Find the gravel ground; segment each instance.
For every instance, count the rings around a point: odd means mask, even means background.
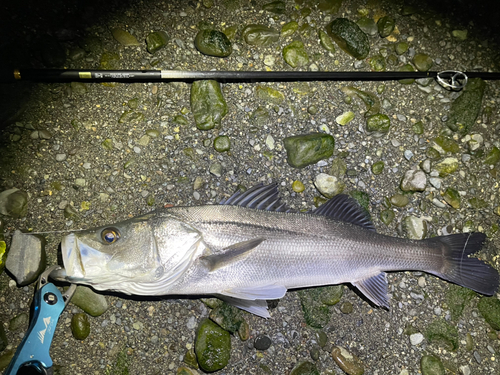
[[[221,87],[229,110],[219,129],[199,131],[190,112],[189,84],[146,84],[86,85],[53,84],[2,86],[0,188],[16,187],[29,193],[28,216],[18,220],[6,218],[8,230],[27,229],[38,232],[80,229],[104,225],[169,205],[192,205],[217,202],[233,193],[239,183],[248,187],[261,182],[277,181],[285,201],[295,209],[310,209],[319,194],[312,181],[319,172],[329,173],[333,159],[342,158],[347,166],[346,191],[361,190],[370,196],[370,212],[379,233],[404,237],[400,222],[407,215],[428,219],[428,235],[459,232],[467,228],[487,233],[489,238],[482,256],[498,265],[500,241],[494,229],[498,222],[498,168],[483,163],[484,157],[468,156],[467,142],[457,135],[459,171],[442,179],[440,189],[428,183],[425,192],[409,194],[409,205],[393,208],[397,219],[387,226],[378,219],[386,198],[400,192],[399,185],[406,170],[418,168],[434,138],[444,132],[451,103],[459,94],[442,89],[433,82],[429,86],[403,85],[397,82],[314,82],[264,84],[282,92],[287,100],[276,106],[255,97],[257,83],[225,84]],[[43,4],[24,15],[14,11],[5,23],[2,50],[10,51],[5,63],[27,63],[42,68],[44,48],[39,49],[37,41],[46,33],[55,37],[69,54],[91,35],[103,47],[66,61],[65,68],[97,68],[103,51],[119,54],[120,69],[244,70],[291,70],[280,53],[299,33],[266,47],[248,46],[236,32],[232,54],[225,59],[201,55],[192,44],[202,20],[219,30],[258,22],[278,29],[306,6],[287,2],[287,14],[277,15],[260,10],[267,1],[216,0],[210,9],[200,2],[106,2],[106,10],[96,1],[84,7],[77,3]],[[438,354],[450,374],[463,373],[466,365],[474,375],[499,373],[499,339],[491,339],[490,328],[475,308],[479,297],[474,298],[456,323],[461,347],[453,352],[426,340],[415,346],[404,332],[409,325],[421,332],[438,317],[449,319],[450,312],[444,296],[451,286],[442,280],[417,272],[390,273],[391,311],[375,308],[351,289],[346,289],[341,302],[352,302],[353,312],[345,315],[335,306],[331,322],[323,329],[329,340],[315,363],[321,374],[343,374],[330,355],[332,345],[342,345],[361,358],[367,374],[419,374],[421,356],[427,354]],[[60,319],[51,350],[52,358],[64,374],[118,373],[119,366],[125,364],[130,374],[172,374],[182,365],[184,353],[194,345],[195,329],[192,325],[208,315],[209,310],[199,299],[151,299],[108,295],[109,309],[102,316],[90,318],[91,334],[84,342],[73,339],[70,327],[71,315],[80,310],[70,304]],[[412,53],[426,53],[435,61],[432,70],[493,70],[498,47],[488,18],[471,20],[467,4],[458,3],[454,13],[442,13],[425,3],[416,3],[419,13],[402,17],[399,2],[345,0],[337,15],[325,15],[314,8],[307,18],[313,32],[301,36],[311,61],[303,70],[369,70],[369,63],[358,62],[338,48],[331,55],[318,42],[317,32],[338,16],[356,21],[364,8],[371,18],[387,14],[395,19],[398,32],[393,39],[370,36],[371,56],[403,40],[411,47],[390,70],[412,60]],[[299,361],[312,361],[310,353],[316,342],[316,331],[305,323],[298,294],[292,290],[278,303],[267,320],[246,313],[252,336],[245,343],[233,335],[230,363],[220,374],[288,374]],[[287,165],[283,137],[327,130],[335,137],[336,151],[332,159],[298,170]],[[391,121],[390,133],[377,138],[365,132],[364,104],[356,98],[348,105],[341,90],[346,84],[377,95]],[[488,83],[482,105],[492,107],[492,114],[482,111],[471,133],[483,135],[484,156],[500,142],[499,129],[500,85],[493,81]],[[0,275],[0,317],[3,323],[28,310],[34,292],[33,285],[18,289],[5,272]],[[153,30],[166,30],[170,37],[167,47],[151,56],[142,41]],[[461,209],[431,203],[449,186],[463,193]],[[118,26],[139,39],[141,46],[123,48],[109,31]],[[118,123],[131,99],[139,99],[136,111],[143,114],[144,121]],[[48,264],[56,264],[61,233],[47,234]],[[210,141],[221,134],[230,136],[231,151],[218,154]],[[272,338],[272,346],[264,352],[254,350],[253,339],[261,333]],[[258,126],[249,116],[260,106],[269,112],[268,120]],[[348,111],[355,112],[354,120],[342,127],[336,123],[336,117]],[[6,329],[11,349],[19,344],[24,330],[12,332]],[[370,166],[381,159],[386,165],[381,175],[373,175]],[[77,217],[65,218],[64,209],[68,204],[77,208]],[[295,194],[291,182],[302,180],[306,191]],[[484,200],[485,206],[478,209],[466,202],[473,197]],[[215,162],[223,165],[220,178],[208,171]],[[469,30],[465,41],[452,36],[452,30]],[[425,133],[416,135],[411,126],[422,120]],[[175,124],[174,117],[186,113],[187,125]],[[474,350],[466,350],[466,334],[473,336]],[[143,137],[150,128],[158,131],[160,136]],[[200,189],[192,189],[197,176],[204,181]],[[275,57],[272,67],[263,62],[268,55]],[[269,135],[274,139],[274,150],[265,143]],[[113,140],[110,150],[102,145],[105,139]],[[41,140],[41,129],[49,133]],[[299,16],[299,25],[307,21]]]

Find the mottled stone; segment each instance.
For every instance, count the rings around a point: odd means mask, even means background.
[[[395,23],[394,19],[388,16],[385,16],[380,18],[377,22],[377,27],[379,35],[383,38],[385,38],[390,35],[393,31],[395,27]]]
[[[405,173],[400,186],[403,191],[424,191],[427,183],[427,179],[425,173],[420,170],[409,170],[405,172]]]
[[[311,134],[288,137],[284,139],[284,145],[287,152],[287,160],[290,165],[295,168],[302,168],[308,165],[313,164],[321,160],[329,158],[333,155],[335,141],[331,135],[319,133],[313,133]]]
[[[232,52],[232,44],[224,33],[216,30],[210,30],[206,29],[198,32],[198,34],[196,35],[194,43],[196,48],[202,53],[206,55],[218,57],[225,57],[229,56]]]
[[[262,25],[252,24],[245,27],[242,32],[242,36],[246,43],[250,45],[265,46],[269,46],[275,42],[278,41],[280,34],[278,30]]]
[[[294,68],[303,66],[309,64],[309,58],[304,46],[303,42],[299,40],[295,40],[283,48],[282,54],[284,59],[287,64]]]
[[[220,370],[228,364],[230,358],[231,344],[230,334],[208,319],[204,319],[200,323],[196,336],[195,343],[195,350],[199,365],[204,371],[211,372]]]
[[[27,193],[23,191],[16,188],[11,188],[0,193],[0,214],[14,218],[18,218],[26,216],[28,207],[28,197]]]
[[[340,346],[335,346],[332,351],[332,357],[339,367],[345,372],[349,375],[360,375],[364,374],[364,366],[360,359],[356,356],[348,351],[344,348]]]
[[[439,357],[431,355],[424,355],[421,359],[420,364],[420,368],[422,372],[422,375],[445,375],[445,370],[444,366]]]
[[[227,105],[218,82],[213,80],[202,80],[193,82],[191,86],[191,92],[190,96],[191,110],[193,114],[197,128],[201,130],[208,130],[220,126],[221,121],[227,113]]]
[[[445,158],[440,162],[433,165],[433,168],[437,170],[439,174],[440,177],[445,177],[453,173],[454,173],[457,169],[458,171],[459,163],[457,158]]]
[[[151,33],[146,37],[147,49],[149,53],[153,54],[157,52],[159,50],[165,47],[170,39],[168,35],[165,31],[157,31]]]
[[[459,133],[462,135],[468,134],[473,127],[482,107],[482,100],[486,84],[481,78],[476,78],[472,79],[469,79],[468,83],[460,95],[452,104],[448,118],[447,125],[450,129]]]
[[[338,45],[343,50],[350,55],[359,60],[365,59],[368,55],[370,48],[368,37],[360,28],[357,24],[345,18],[337,18],[330,23],[327,27],[327,32]]]

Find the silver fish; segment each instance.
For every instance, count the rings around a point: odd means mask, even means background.
[[[238,307],[263,317],[269,317],[266,300],[281,298],[290,289],[345,283],[352,283],[374,304],[389,308],[386,271],[418,270],[426,272],[486,295],[492,295],[499,286],[499,275],[496,270],[479,259],[469,256],[480,249],[486,237],[481,233],[454,234],[417,241],[392,237],[376,233],[373,225],[362,208],[351,198],[345,195],[337,195],[314,211],[306,213],[293,212],[286,205],[281,204],[276,185],[258,185],[242,193],[238,192],[220,205],[210,205],[162,209],[109,226],[69,234],[63,238],[61,247],[65,270],[56,276],[74,283],[87,284],[98,290],[109,290],[138,295],[216,295]]]

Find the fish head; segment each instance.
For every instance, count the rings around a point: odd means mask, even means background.
[[[126,283],[146,282],[155,280],[163,271],[158,254],[152,220],[155,214],[151,213],[111,225],[71,233],[62,238],[61,247],[64,269],[55,278],[64,279],[72,283],[86,284],[100,290],[114,290],[128,293]]]

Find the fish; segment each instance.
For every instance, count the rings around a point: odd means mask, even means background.
[[[307,212],[296,212],[281,201],[276,183],[268,185],[259,184],[243,192],[238,191],[220,204],[164,208],[111,225],[70,233],[62,238],[61,249],[64,267],[54,277],[72,283],[89,285],[96,290],[120,292],[129,295],[156,296],[197,296],[212,295],[251,313],[268,319],[267,300],[281,299],[289,289],[305,288],[346,283],[352,284],[374,305],[389,309],[387,272],[408,271],[422,271],[486,295],[493,295],[499,286],[499,273],[495,268],[472,255],[481,249],[486,237],[483,233],[460,233],[417,240],[393,237],[377,233],[368,213],[352,198],[344,194],[336,195],[318,208]]]

